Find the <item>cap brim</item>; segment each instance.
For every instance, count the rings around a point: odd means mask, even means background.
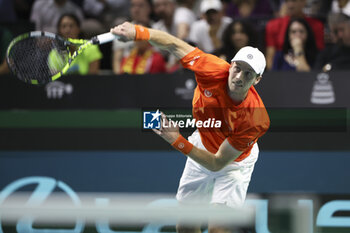
[[[262,74],[258,73],[250,63],[244,60],[238,59],[234,59],[234,58],[230,61],[233,62],[237,62],[235,61],[244,62],[250,66],[250,67],[256,74],[260,75]]]

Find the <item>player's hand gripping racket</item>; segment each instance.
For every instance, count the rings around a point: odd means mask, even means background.
[[[55,80],[59,78],[67,72],[73,61],[73,60],[87,48],[92,45],[110,42],[119,37],[109,32],[96,36],[89,40],[77,39],[65,39],[53,33],[38,31],[26,33],[21,35],[12,40],[7,50],[7,55],[6,60],[11,71],[21,80],[27,83],[36,84],[44,84]],[[77,48],[73,54],[70,53],[70,46],[77,46]]]

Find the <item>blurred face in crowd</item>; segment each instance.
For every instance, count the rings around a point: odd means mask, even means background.
[[[306,4],[306,0],[285,0],[286,9],[287,11],[287,15],[294,17],[299,16],[301,16],[303,13],[303,8],[304,8]]]
[[[296,38],[299,38],[302,42],[303,44],[306,43],[307,37],[307,31],[303,24],[300,23],[296,21],[290,25],[289,32],[289,40],[291,41]]]
[[[338,41],[337,32],[337,26],[335,22],[334,22],[330,20],[332,19],[328,18],[329,27],[331,40],[332,43],[336,43],[340,42]]]
[[[148,24],[150,19],[151,7],[148,2],[147,0],[131,0],[131,4],[130,11],[133,22],[134,21],[139,24]]]
[[[171,0],[153,0],[154,8],[154,13],[161,19],[165,19],[173,16],[174,10],[175,12],[175,3]]]
[[[336,30],[336,35],[339,43],[340,43],[346,46],[350,47],[350,22],[348,21],[344,22],[342,22],[337,25]]]
[[[236,23],[232,25],[232,31],[231,40],[234,46],[237,50],[243,47],[248,45],[249,39],[248,35],[244,32],[243,27],[244,26],[240,23]]]
[[[217,24],[215,25],[220,24],[221,20],[221,12],[218,11],[213,9],[211,9],[207,11],[204,15],[205,18],[208,23],[208,24],[212,25],[215,24]]]
[[[337,0],[339,8],[344,8],[348,2],[348,0]]]
[[[68,16],[64,16],[61,21],[58,28],[59,30],[59,34],[65,38],[78,38],[80,31],[80,29],[78,23],[72,18]]]

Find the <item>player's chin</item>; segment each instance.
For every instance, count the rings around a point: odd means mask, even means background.
[[[234,84],[236,83],[230,83],[229,85],[229,89],[231,92],[240,90],[242,87],[239,85]]]

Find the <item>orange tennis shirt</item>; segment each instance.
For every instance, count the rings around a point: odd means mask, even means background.
[[[193,108],[192,112],[194,119],[204,121],[210,119],[221,120],[221,128],[198,128],[202,142],[206,149],[212,153],[216,153],[220,146],[226,138],[231,145],[243,153],[234,161],[241,161],[249,155],[253,146],[257,141],[268,129],[270,125],[270,120],[265,107],[259,95],[253,86],[249,90],[246,99],[238,105],[234,104],[228,93],[228,80],[230,64],[223,60],[211,54],[207,54],[197,48],[181,59],[181,62],[184,67],[194,71],[197,83],[194,93],[192,104]]]

